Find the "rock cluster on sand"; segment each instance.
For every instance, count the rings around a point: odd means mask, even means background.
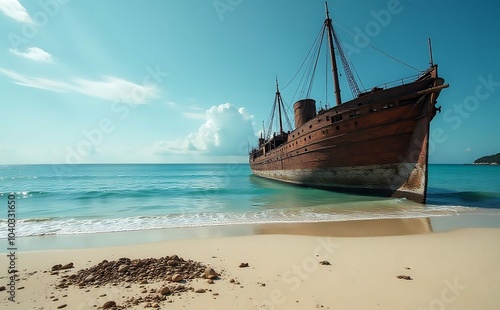
[[[145,284],[158,281],[167,281],[178,282],[187,279],[204,278],[207,267],[201,263],[190,260],[185,260],[176,255],[159,258],[136,259],[122,258],[116,261],[109,261],[105,260],[95,266],[85,269],[80,270],[75,274],[65,277],[60,284],[59,287],[71,285],[77,285],[81,287],[96,285],[117,284],[125,282]],[[213,273],[206,277],[206,278],[211,279],[218,276],[214,270]]]
[[[212,280],[218,278],[219,274],[212,268],[208,267],[201,263],[191,260],[186,260],[176,255],[159,258],[134,259],[122,258],[116,261],[109,261],[105,260],[98,264],[89,268],[83,269],[78,271],[74,274],[62,276],[61,281],[57,285],[58,288],[66,288],[71,285],[75,285],[81,288],[88,287],[102,286],[108,284],[112,285],[129,284],[134,283],[143,285],[153,283],[163,282],[158,289],[152,289],[148,291],[144,287],[142,293],[150,293],[149,295],[129,298],[126,302],[129,306],[141,303],[146,303],[146,307],[154,307],[159,303],[166,300],[166,296],[183,292],[192,291],[199,293],[205,292],[204,288],[195,291],[194,288],[188,286],[186,282],[192,279],[201,278]],[[109,301],[101,307],[104,309],[116,309],[121,307],[116,305],[115,301]],[[165,282],[181,282],[169,287]],[[60,265],[56,265],[52,270],[62,270]]]

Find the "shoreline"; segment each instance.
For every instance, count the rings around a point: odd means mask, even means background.
[[[500,301],[496,289],[500,271],[498,263],[500,256],[500,228],[463,228],[442,232],[377,236],[340,236],[314,235],[323,231],[326,227],[318,227],[307,236],[307,224],[291,233],[283,234],[283,228],[278,225],[266,230],[261,234],[166,240],[160,242],[108,247],[18,252],[19,279],[15,284],[15,303],[7,301],[8,290],[0,292],[0,307],[11,309],[55,309],[61,307],[69,309],[102,309],[106,302],[115,302],[119,307],[109,309],[142,309],[148,305],[147,298],[154,298],[162,288],[169,287],[172,291],[181,286],[187,290],[162,296],[165,300],[152,301],[161,309],[338,309],[475,309],[496,309]],[[107,260],[113,263],[121,258],[140,259],[160,258],[174,255],[199,262],[214,269],[221,275],[211,284],[202,277],[177,283],[165,280],[138,283],[121,281],[116,284],[90,284],[84,287],[74,285],[58,288],[64,278]],[[51,272],[52,265],[73,263],[74,268]],[[386,227],[398,230],[399,222],[384,223]],[[1,255],[0,266],[7,266],[7,255]],[[0,281],[6,282],[5,270],[0,270]],[[423,221],[411,222],[409,227],[420,227]],[[240,263],[249,263],[249,268],[240,268]],[[132,306],[132,301],[140,300],[137,306]]]
[[[438,216],[411,218],[398,218],[359,220],[314,222],[280,223],[241,224],[152,229],[144,230],[82,234],[31,236],[27,237],[20,237],[16,240],[18,252],[26,252],[35,251],[95,248],[147,244],[166,241],[221,237],[231,237],[272,234],[341,237],[359,237],[392,236],[430,233],[435,232],[445,232],[463,228],[500,228],[500,216],[493,216],[486,214],[466,214],[464,215]],[[7,253],[7,247],[0,248],[0,253]]]

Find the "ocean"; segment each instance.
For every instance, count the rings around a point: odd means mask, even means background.
[[[386,198],[348,194],[289,185],[254,177],[246,164],[90,164],[86,165],[16,165],[0,166],[0,228],[0,239],[6,239],[8,235],[7,222],[9,193],[14,193],[16,197],[16,238],[34,236],[88,234],[188,227],[203,227],[220,225],[338,221],[367,219],[413,218],[447,216],[462,214],[500,215],[500,166],[448,165],[429,165],[428,201],[426,205],[417,204],[405,199]]]

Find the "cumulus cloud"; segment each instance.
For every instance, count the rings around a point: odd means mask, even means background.
[[[133,104],[143,104],[152,99],[157,97],[158,93],[158,88],[154,85],[140,85],[117,77],[109,76],[104,76],[99,80],[91,80],[79,78],[73,78],[67,82],[37,77],[33,77],[25,75],[6,69],[0,68],[0,73],[12,78],[14,83],[23,86],[47,90],[57,92],[77,92],[92,97],[108,100]]]
[[[21,4],[18,0],[1,0],[0,3],[0,11],[2,11],[4,15],[5,15],[19,22],[28,23],[33,23],[33,22],[30,17],[26,10]]]
[[[248,114],[245,108],[237,108],[229,103],[225,103],[218,106],[214,106],[207,110],[204,118],[205,122],[200,127],[197,132],[192,133],[184,138],[171,141],[166,140],[162,141],[156,141],[154,146],[156,154],[166,155],[177,154],[223,155],[242,155],[246,154],[248,142],[252,142],[256,137],[253,130],[252,122],[253,116]]]
[[[53,63],[53,59],[51,54],[38,47],[30,47],[26,49],[26,52],[21,52],[15,49],[9,49],[10,52],[15,55],[39,62]]]

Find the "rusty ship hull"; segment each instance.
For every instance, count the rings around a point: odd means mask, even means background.
[[[262,143],[250,153],[249,163],[254,174],[261,177],[304,186],[351,192],[406,198],[421,203],[425,203],[427,187],[427,170],[430,123],[436,112],[435,104],[441,89],[445,87],[444,80],[437,76],[437,66],[432,66],[425,75],[410,83],[368,93],[318,114],[315,113],[314,100],[307,99],[298,102],[294,105],[295,115],[295,129],[287,133],[281,133]]]

